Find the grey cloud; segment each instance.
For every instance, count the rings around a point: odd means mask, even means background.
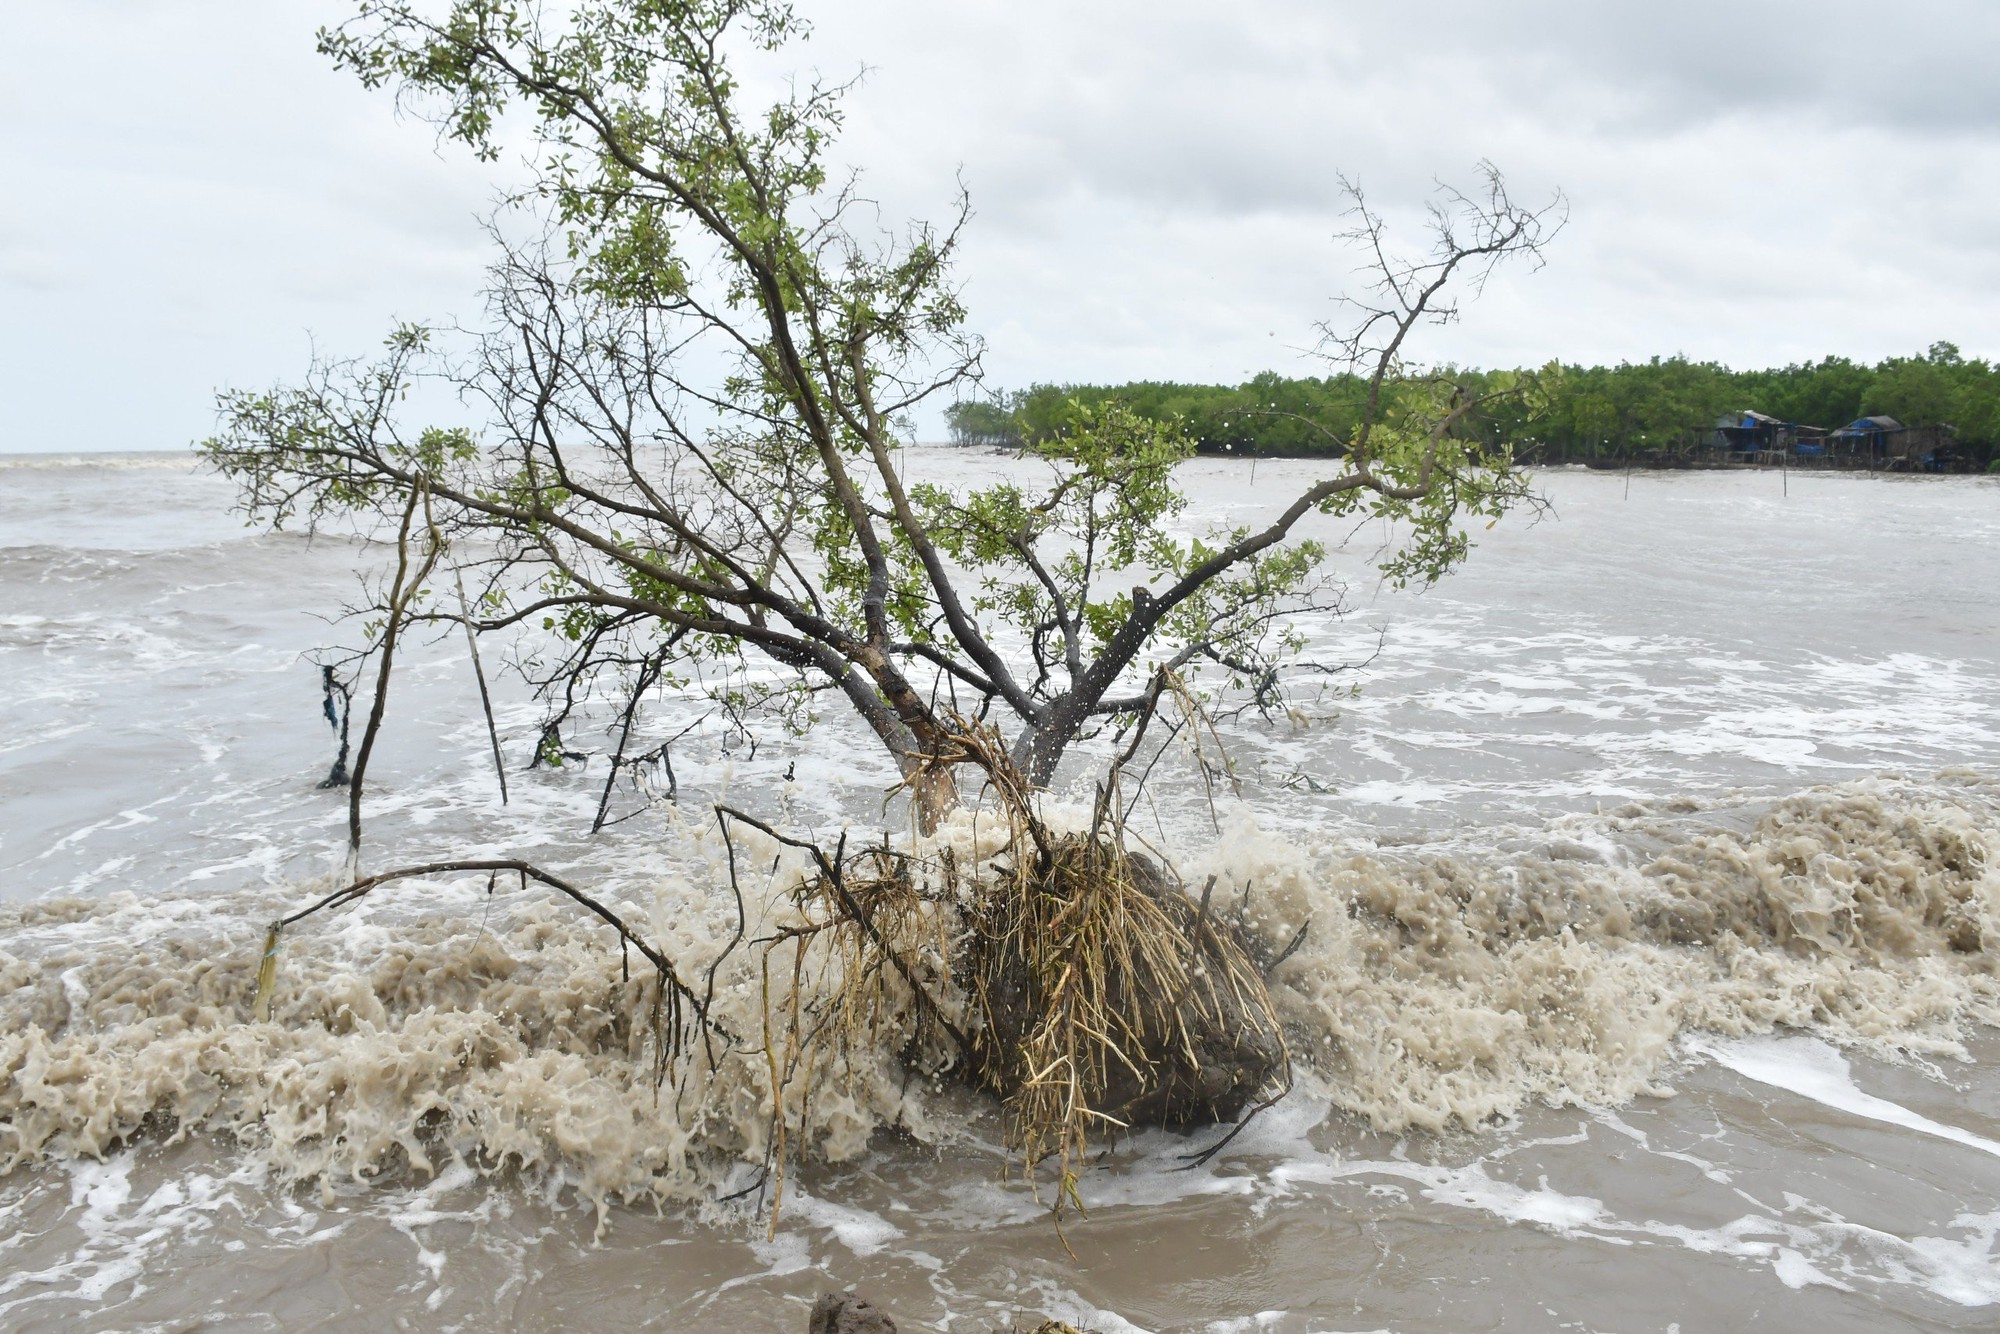
[[[2000,7],[1981,0],[1611,3],[1600,0],[1361,4],[1345,0],[1092,0],[802,0],[819,32],[798,58],[836,77],[873,66],[853,98],[845,148],[888,223],[946,212],[961,169],[974,194],[962,276],[994,379],[1241,378],[1262,369],[1307,370],[1314,326],[1353,279],[1354,256],[1337,248],[1340,173],[1354,175],[1406,235],[1436,177],[1462,181],[1490,156],[1524,199],[1564,187],[1575,213],[1543,273],[1504,273],[1459,326],[1431,334],[1423,355],[1484,363],[1640,357],[1675,351],[1749,363],[1834,352],[1876,357],[1951,336],[1973,354],[2000,353],[2000,80],[1992,80]],[[315,56],[312,30],[346,11],[342,0],[71,1],[6,17],[10,77],[0,99],[0,271],[15,275],[0,341],[0,386],[13,416],[0,449],[60,439],[174,445],[202,432],[214,383],[266,383],[298,373],[310,327],[330,352],[368,351],[392,318],[476,313],[493,176]],[[75,413],[108,380],[128,392]]]
[[[879,0],[829,11],[820,46],[846,56],[875,36],[879,72],[862,98],[881,101],[883,136],[932,146],[973,119],[1010,125],[1008,141],[974,167],[975,181],[992,172],[1004,191],[1037,176],[1201,206],[1320,208],[1336,196],[1332,177],[1341,169],[1403,189],[1484,155],[1509,161],[1508,142],[1637,144],[1682,136],[1716,122],[1749,123],[1779,142],[1857,126],[1932,138],[1979,135],[2000,122],[2000,82],[1987,74],[2000,50],[2000,7],[1977,3],[1713,3],[1650,5],[1579,2],[1372,5],[1283,0],[1227,8],[1190,4],[1064,6],[1025,0],[1001,10],[983,3],[917,10],[902,0]],[[920,114],[918,102],[951,108],[960,114]]]
[[[1521,0],[1506,4],[1436,1],[1398,6],[1341,5],[1319,11],[1327,22],[1349,25],[1366,34],[1360,45],[1389,70],[1443,51],[1493,69],[1524,103],[1635,131],[1664,130],[1749,110],[1778,112],[1829,123],[1969,135],[2000,124],[2000,88],[1988,73],[2000,51],[2000,10],[1979,0],[1910,0],[1891,6],[1876,0],[1685,0],[1672,4],[1603,3],[1599,0]]]
[[[2000,124],[2000,89],[1989,73],[2000,51],[2000,10],[1976,0],[1919,0],[1891,6],[1868,0],[1822,0],[1809,4],[1695,2],[1675,5],[1557,6],[1569,21],[1545,55],[1573,58],[1605,87],[1622,87],[1661,124],[1754,109],[1831,123],[1960,135],[1977,134]]]

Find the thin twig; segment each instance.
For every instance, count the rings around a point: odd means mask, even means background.
[[[276,926],[281,929],[324,910],[345,906],[366,896],[377,887],[394,881],[469,871],[516,872],[524,886],[531,879],[563,894],[614,928],[622,942],[639,951],[652,965],[675,996],[692,1008],[697,1022],[735,1042],[735,1037],[710,1018],[710,1001],[687,986],[669,958],[636,934],[618,914],[590,894],[527,861],[515,858],[496,858],[441,861],[391,870],[364,877],[279,920]]]
[[[383,721],[398,634],[409,605],[438,558],[439,550],[435,542],[428,543],[428,552],[414,577],[409,577],[409,538],[416,511],[426,493],[421,481],[412,488],[399,531],[397,569],[391,588],[380,651],[381,655],[373,701],[349,780],[349,867],[359,869],[362,834],[361,808],[365,772]]]

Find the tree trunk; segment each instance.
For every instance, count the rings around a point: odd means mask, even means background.
[[[1060,699],[1051,708],[1047,717],[1039,724],[1025,728],[1014,746],[1014,759],[1036,789],[1046,789],[1053,780],[1061,759],[1079,729],[1082,719],[1067,699]]]

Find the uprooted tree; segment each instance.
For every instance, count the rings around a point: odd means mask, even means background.
[[[948,225],[888,232],[832,158],[844,86],[806,81],[755,107],[731,57],[773,51],[804,31],[789,7],[773,0],[590,0],[550,7],[512,0],[360,0],[355,18],[321,35],[322,50],[489,160],[524,118],[537,136],[534,185],[496,226],[488,321],[481,330],[398,329],[379,361],[318,363],[298,388],[224,395],[208,458],[241,483],[246,508],[273,524],[361,519],[397,533],[396,563],[366,621],[380,668],[355,774],[354,811],[397,634],[422,621],[535,641],[519,662],[552,709],[544,747],[582,701],[612,699],[630,713],[646,691],[717,692],[732,710],[763,709],[797,721],[828,695],[845,701],[897,763],[926,834],[958,804],[964,765],[1007,806],[1017,836],[962,926],[956,1006],[930,999],[965,1068],[1023,1107],[1026,1150],[1078,1151],[1087,1124],[1230,1115],[1281,1070],[1284,1052],[1258,972],[1218,916],[1170,884],[1171,873],[1125,851],[1111,801],[1088,832],[1056,836],[1033,804],[1079,738],[1110,728],[1135,740],[1166,699],[1197,706],[1229,690],[1268,706],[1306,658],[1287,616],[1338,600],[1308,516],[1385,517],[1408,535],[1380,563],[1396,581],[1434,581],[1466,555],[1466,521],[1495,518],[1530,496],[1518,472],[1456,428],[1493,396],[1414,368],[1407,340],[1510,256],[1535,257],[1557,219],[1514,202],[1490,168],[1474,193],[1442,191],[1430,208],[1430,249],[1399,260],[1357,190],[1348,220],[1374,271],[1349,327],[1323,329],[1322,352],[1366,378],[1366,410],[1326,472],[1264,525],[1176,537],[1187,438],[1117,407],[1082,409],[1009,480],[958,492],[903,473],[910,414],[978,379],[980,344],[966,331],[952,267],[970,213],[962,190]],[[877,952],[880,977],[923,993],[880,918],[937,878],[909,855],[875,848],[858,859],[820,853],[810,891]],[[441,378],[477,409],[467,424],[411,424],[406,389]],[[1055,974],[1079,958],[1097,966],[1084,994]],[[431,596],[427,584],[450,570],[457,596]],[[1197,1019],[1141,1012],[1166,1000]],[[536,242],[508,223],[539,218]],[[1497,391],[1534,396],[1529,376]]]

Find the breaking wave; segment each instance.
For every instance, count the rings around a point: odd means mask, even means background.
[[[88,468],[128,470],[141,469],[167,469],[190,473],[201,466],[199,456],[190,450],[135,450],[129,451],[20,453],[0,455],[0,471],[16,471]]]
[[[1808,790],[1747,815],[1688,802],[1561,819],[1545,827],[1402,848],[1266,833],[1247,820],[1177,859],[1195,884],[1212,873],[1274,955],[1306,924],[1304,941],[1273,973],[1273,991],[1307,1078],[1335,1107],[1381,1131],[1475,1129],[1532,1102],[1607,1106],[1669,1091],[1675,1035],[1800,1029],[1881,1051],[1957,1057],[1975,1026],[2000,1023],[2000,781],[1964,770],[1925,781],[1879,778]],[[532,1173],[596,1202],[703,1198],[773,1150],[773,1063],[762,1039],[782,955],[739,948],[715,975],[715,1012],[739,1042],[713,1069],[696,1060],[656,1085],[650,977],[625,968],[613,936],[565,905],[476,879],[383,891],[335,921],[313,920],[286,939],[272,1020],[250,1018],[265,922],[279,905],[266,891],[157,903],[134,898],[46,901],[0,910],[0,1172],[47,1156],[100,1157],[136,1137],[219,1136],[298,1183],[461,1168]],[[856,1157],[885,1126],[934,1144],[973,1132],[976,1101],[911,1075],[899,1057],[907,1016],[886,1015],[875,1039],[819,1069],[793,1147],[832,1161]],[[628,891],[624,911],[697,979],[740,927],[718,836],[691,825],[675,828],[657,881]],[[789,924],[798,869],[765,847],[745,924],[752,940]],[[946,832],[972,853],[991,837],[962,822]],[[838,959],[805,969],[809,987],[837,984]]]

